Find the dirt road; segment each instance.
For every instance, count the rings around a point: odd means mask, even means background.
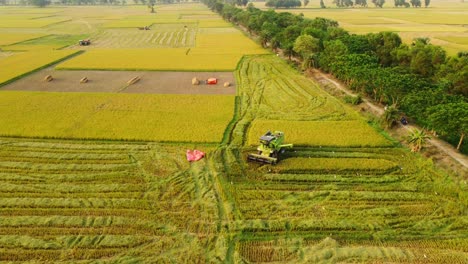
[[[446,142],[439,139],[435,137],[431,137],[428,141],[429,144],[437,148],[441,152],[450,157],[457,162],[466,169],[468,169],[468,157],[459,152],[452,146]],[[348,89],[343,85],[337,81],[331,76],[322,72],[314,69],[311,73],[311,77],[316,81],[323,86],[328,86],[333,85],[333,87],[348,95],[357,95]],[[377,105],[364,98],[363,97],[363,102],[369,109],[373,114],[377,116],[381,116],[384,112],[383,107]],[[410,124],[405,126],[401,125],[396,129],[402,131],[398,134],[400,134],[399,140],[402,140],[408,133],[414,129],[422,129],[414,124]]]

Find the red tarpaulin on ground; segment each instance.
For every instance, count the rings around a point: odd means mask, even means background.
[[[201,151],[197,150],[187,150],[186,152],[186,156],[188,161],[197,161],[201,159],[205,156],[205,153]]]
[[[215,78],[211,78],[207,79],[207,84],[217,84],[217,79]]]

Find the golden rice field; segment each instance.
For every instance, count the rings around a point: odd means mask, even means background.
[[[129,29],[108,29],[100,33],[93,37],[93,48],[166,48],[187,47],[191,47],[195,46],[196,29],[196,25],[192,24],[160,24],[162,25],[152,26],[150,30],[136,30],[135,28]]]
[[[44,34],[36,33],[23,33],[25,34],[19,33],[1,33],[0,31],[0,46],[9,45],[24,41],[41,37],[45,36]]]
[[[39,28],[62,22],[70,21],[72,19],[69,17],[63,17],[55,16],[40,18],[33,18],[25,19],[21,16],[14,17],[8,16],[3,16],[3,14],[0,18],[0,28]]]
[[[306,7],[302,7],[297,9],[279,10],[281,12],[301,13],[308,18],[322,17],[332,19],[338,21],[341,26],[352,33],[360,34],[373,33],[384,31],[388,31],[399,32],[405,43],[411,43],[414,38],[425,37],[430,38],[433,44],[443,46],[451,56],[460,51],[468,50],[468,45],[462,40],[467,38],[467,32],[465,27],[468,10],[468,5],[456,0],[432,0],[430,4],[429,8],[395,8],[392,1],[386,1],[384,8],[375,8],[373,4],[368,0],[368,8],[337,8],[332,0],[325,0],[326,9],[321,9],[318,2],[312,2]],[[266,8],[263,2],[254,2],[255,6],[261,8]],[[452,41],[438,41],[445,38],[450,38]]]
[[[52,45],[39,45],[21,44],[16,44],[14,45],[1,47],[5,51],[19,52],[28,51],[38,52],[39,51],[52,51],[57,50],[64,47],[62,46],[64,45],[57,44],[59,45],[50,44]]]
[[[243,54],[219,54],[207,55],[206,53],[198,54],[192,54],[191,49],[183,48],[161,48],[149,51],[146,49],[92,49],[79,56],[59,64],[55,69],[64,70],[148,70],[171,71],[233,71],[236,67],[238,62],[241,58]]]
[[[225,128],[232,118],[234,109],[234,96],[213,95],[168,95],[76,93],[9,92],[4,90],[0,97],[0,136],[17,136],[49,138],[101,139],[134,140],[171,141],[182,142],[220,142],[223,137]]]
[[[157,14],[150,17],[151,16],[140,17],[142,16],[134,17],[129,17],[122,19],[115,20],[104,24],[104,28],[133,28],[140,27],[163,24],[191,24],[197,21],[185,19],[179,19],[179,16],[177,14],[165,15],[161,15]]]
[[[0,67],[2,70],[0,73],[0,84],[5,83],[25,74],[34,71],[47,65],[49,65],[68,57],[76,53],[78,51],[70,50],[57,50],[55,51],[49,50],[34,52],[35,51],[20,53],[0,59]]]
[[[201,4],[156,5],[156,15],[161,22],[145,33],[125,27],[152,16],[145,5],[93,7],[33,8],[0,7],[0,20],[4,14],[25,15],[23,20],[40,19],[40,13],[72,18],[68,21],[39,28],[27,28],[24,32],[48,35],[40,39],[7,47],[12,51],[35,50],[22,53],[8,52],[3,45],[0,55],[0,77],[4,68],[31,63],[37,58],[69,55],[76,51],[76,39],[90,37],[95,44],[82,49],[85,53],[57,65],[61,69],[152,69],[234,71],[237,96],[101,93],[18,92],[0,91],[0,262],[13,263],[304,263],[465,263],[468,258],[468,235],[466,219],[467,186],[461,177],[435,167],[433,162],[411,152],[376,130],[351,109],[275,55],[265,55],[266,51],[224,22]],[[295,144],[294,150],[283,153],[276,166],[248,163],[244,160],[265,130],[283,130],[287,143]],[[174,19],[195,21],[192,26],[196,41],[190,47],[174,48],[177,33],[167,33],[159,48],[149,49],[146,44],[163,40],[165,28],[181,29]],[[187,163],[185,151],[194,148],[206,152],[208,156],[197,162]],[[375,19],[382,25],[401,25],[407,23],[379,16]],[[361,16],[347,21],[366,26],[371,20]],[[117,32],[127,32],[133,42],[124,43]],[[17,68],[14,78],[29,72],[30,68]],[[153,39],[139,38],[140,34],[154,33]],[[10,34],[12,29],[0,29],[0,34]],[[42,58],[37,68],[51,62]],[[143,79],[138,86],[152,85]],[[105,40],[108,46],[95,48]],[[87,88],[94,89],[92,77]],[[315,10],[300,8],[304,13]],[[319,6],[317,0],[309,6]]]
[[[258,144],[258,137],[266,132],[265,129],[273,130],[277,130],[285,132],[287,143],[291,143],[295,145],[305,146],[321,146],[325,147],[329,146],[342,147],[379,147],[392,146],[391,142],[373,129],[368,124],[361,120],[343,121],[296,121],[274,120],[257,120],[253,121],[249,131],[247,144],[252,146]]]

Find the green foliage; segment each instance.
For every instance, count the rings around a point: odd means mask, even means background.
[[[372,4],[373,2],[375,6],[381,8],[382,8],[385,3],[385,0],[372,0]]]
[[[411,151],[414,152],[418,152],[422,149],[426,142],[430,137],[426,134],[424,130],[415,129],[411,131],[411,132],[407,139],[407,140],[410,145]]]
[[[387,107],[382,117],[382,121],[387,128],[391,128],[395,125],[396,125],[400,117],[400,112],[395,105],[392,105]]]
[[[326,8],[326,7],[323,0],[320,0],[320,6],[322,9]]]
[[[433,106],[428,109],[428,122],[430,127],[434,129],[438,132],[445,135],[451,134],[455,133],[459,135],[460,139],[457,148],[459,150],[463,142],[464,137],[468,132],[468,103],[464,102],[460,102],[458,103],[454,103],[442,104]]]
[[[397,48],[401,45],[402,41],[400,37],[397,33],[389,32],[381,32],[379,33],[371,33],[367,35],[370,43],[376,56],[379,58],[379,63],[383,66],[389,66],[393,64],[393,59],[391,55],[392,51]]]
[[[267,8],[268,7],[281,8],[289,8],[300,7],[302,4],[300,0],[268,0],[266,3]]]
[[[350,95],[346,95],[344,98],[344,101],[347,103],[354,105],[358,105],[362,103],[362,99],[361,95],[357,94],[359,95],[354,96]]]
[[[300,54],[303,60],[303,68],[307,69],[308,68],[310,67],[312,55],[319,50],[319,40],[309,35],[300,35],[295,41],[293,46],[293,50],[297,53]]]
[[[348,54],[348,50],[346,46],[339,40],[336,40],[332,41],[325,41],[324,43],[324,47],[323,52],[320,53],[319,60],[319,64],[322,69],[326,71],[330,71],[330,65],[339,57],[344,56]]]
[[[339,7],[349,7],[354,5],[353,1],[351,0],[333,0],[333,4],[334,3]]]
[[[421,0],[410,0],[411,5],[414,7],[421,7]]]
[[[394,0],[395,7],[405,7],[407,8],[411,5],[405,1],[407,0]],[[420,0],[411,0],[411,2],[418,1]]]
[[[46,6],[50,4],[50,1],[46,0],[28,0],[31,4],[41,8]]]
[[[449,93],[462,95],[466,97],[468,96],[468,82],[466,81],[468,78],[468,54],[461,53],[455,57],[450,57],[446,63],[440,65],[440,68],[437,74],[437,78],[442,82],[447,81],[448,85],[447,89]]]

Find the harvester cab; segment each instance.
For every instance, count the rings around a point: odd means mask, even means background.
[[[248,160],[253,161],[262,162],[260,163],[276,164],[278,161],[278,155],[283,152],[287,149],[293,147],[293,144],[283,144],[284,140],[284,133],[280,131],[275,131],[273,132],[269,131],[260,137],[260,144],[257,149],[258,153],[254,154],[252,153],[248,155]]]
[[[89,39],[85,39],[83,40],[79,40],[78,43],[80,46],[89,46],[91,44],[91,40]]]

